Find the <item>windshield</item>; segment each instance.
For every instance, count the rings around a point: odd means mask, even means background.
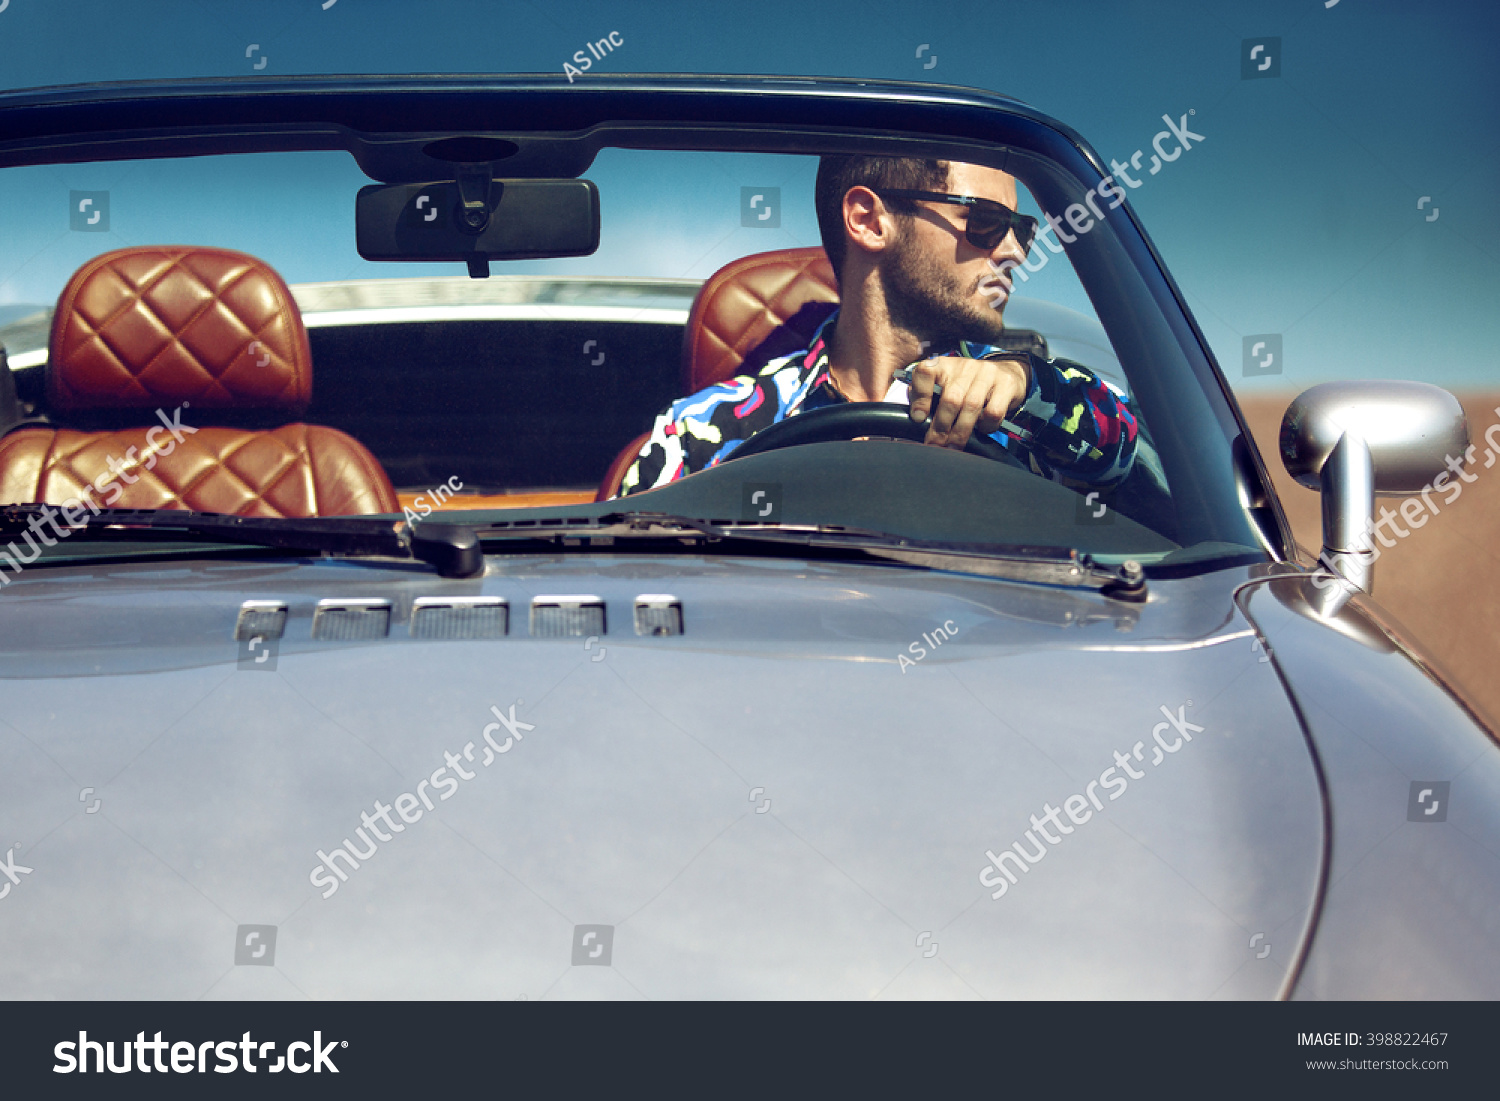
[[[758,524],[829,525],[948,543],[1073,548],[1110,561],[1264,554],[1236,494],[1230,418],[1214,385],[1183,351],[1183,319],[1154,298],[1121,249],[1121,205],[1032,153],[976,149],[974,161],[603,148],[583,175],[597,191],[598,245],[586,255],[496,259],[478,279],[460,261],[362,258],[355,194],[373,184],[346,152],[288,152],[12,167],[0,171],[0,221],[11,263],[0,272],[0,333],[14,394],[0,393],[0,503],[175,509],[274,517],[385,515],[416,521],[441,513],[480,525],[496,519],[594,517],[625,509]],[[438,189],[408,197],[403,250],[436,214]],[[552,232],[546,213],[530,215],[535,235]]]

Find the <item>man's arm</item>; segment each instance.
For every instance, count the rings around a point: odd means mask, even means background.
[[[624,474],[614,496],[618,498],[651,489],[681,477],[684,466],[685,454],[670,408],[656,417],[647,440],[637,457]]]
[[[973,431],[988,435],[1009,448],[1031,454],[1043,475],[1056,475],[1093,485],[1113,485],[1124,479],[1133,464],[1136,446],[1136,421],[1125,397],[1088,369],[1068,360],[1046,361],[1035,355],[994,350],[975,358],[948,356],[921,361],[912,368],[910,386],[912,418],[922,424],[933,411],[926,443],[962,449]]]
[[[1088,484],[1107,487],[1120,483],[1130,473],[1136,454],[1138,427],[1127,398],[1090,369],[1066,359],[1045,360],[1032,356],[1032,384],[1024,401],[1009,419],[1033,438],[1021,440],[1045,471]],[[1001,434],[1015,436],[1003,429]]]
[[[990,358],[970,358],[959,356],[942,356],[919,362],[911,369],[909,397],[912,420],[929,424],[924,443],[962,450],[975,430],[986,436],[999,431],[1005,418],[1022,403],[1031,385],[1031,368],[1025,357],[997,356]]]

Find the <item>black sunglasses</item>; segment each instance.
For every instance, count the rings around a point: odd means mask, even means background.
[[[968,243],[986,251],[992,251],[1011,230],[1015,231],[1017,241],[1023,253],[1028,253],[1038,228],[1038,220],[1030,216],[1020,214],[994,200],[971,196],[946,194],[919,190],[881,188],[872,190],[883,199],[890,198],[939,202],[961,205],[967,208],[965,236]]]

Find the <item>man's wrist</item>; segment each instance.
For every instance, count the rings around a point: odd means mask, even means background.
[[[1039,358],[1029,350],[1020,350],[1012,351],[1008,350],[986,357],[1019,370],[1021,380],[1023,400],[1030,395],[1035,381],[1035,365]]]
[[[1032,379],[1031,353],[1027,352],[1005,361],[1019,366],[1021,374],[1023,393],[1029,392]]]

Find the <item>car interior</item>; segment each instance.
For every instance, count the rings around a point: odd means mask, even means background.
[[[290,291],[277,273],[254,257],[219,249],[180,246],[127,248],[100,255],[78,269],[61,294],[53,320],[45,380],[49,426],[22,425],[0,439],[0,500],[62,504],[95,486],[101,507],[206,511],[251,516],[296,517],[393,512],[398,506],[394,488],[378,461],[361,443],[335,428],[298,422],[311,397],[313,366],[306,333]]]
[[[525,198],[507,237],[469,257],[469,278],[453,274],[453,240],[415,245],[430,197],[441,192],[458,218],[464,187],[446,183],[368,185],[373,167],[329,153],[320,160],[256,161],[244,193],[286,185],[267,210],[308,209],[322,236],[305,242],[294,227],[260,224],[251,208],[216,236],[212,221],[178,221],[181,201],[218,177],[188,157],[135,162],[153,190],[136,221],[216,245],[138,245],[90,251],[125,238],[69,236],[28,286],[64,286],[51,316],[0,311],[0,346],[11,344],[9,369],[0,370],[0,504],[65,504],[91,487],[97,505],[284,518],[486,512],[485,524],[523,522],[529,514],[604,515],[660,412],[672,402],[802,348],[839,302],[832,268],[816,237],[810,193],[818,157],[786,154],[753,163],[788,173],[787,230],[723,230],[722,210],[652,211],[644,186],[660,168],[725,174],[714,155],[665,161],[659,149],[604,150],[588,171],[602,180],[491,181],[492,191]],[[1221,424],[1187,414],[1213,397],[1170,331],[1136,325],[1135,287],[1095,289],[1118,265],[1078,252],[1081,244],[1008,301],[1004,346],[1084,364],[1130,400],[1140,434],[1130,475],[1107,490],[1109,513],[1131,523],[1115,537],[1074,517],[1091,486],[1057,478],[1062,497],[998,482],[990,460],[974,469],[985,524],[953,527],[966,505],[913,510],[877,489],[884,511],[861,514],[868,529],[927,539],[964,530],[967,541],[1072,547],[1151,558],[1193,546],[1255,546],[1222,471],[1201,461],[1205,444],[1225,448]],[[956,455],[912,457],[910,425],[891,421],[841,435],[754,441],[787,452],[770,465],[799,483],[814,475],[810,443],[903,440],[890,462],[949,468]],[[1021,177],[1024,204],[1055,206],[1070,193],[1042,175]],[[629,511],[666,511],[693,499],[668,486],[629,497]],[[849,492],[826,486],[802,523],[835,523]],[[1085,241],[1105,258],[1120,245],[1098,232]],[[355,213],[348,202],[352,179],[364,180]],[[330,175],[312,188],[302,166]],[[752,461],[758,449],[748,444],[729,457]],[[683,258],[707,241],[696,268]]]
[[[404,358],[390,350],[431,335],[431,325],[306,329],[288,286],[268,264],[246,254],[206,247],[160,246],[119,249],[89,260],[71,279],[59,299],[42,378],[41,415],[0,437],[0,495],[7,501],[59,504],[78,495],[115,456],[124,470],[101,489],[114,507],[184,509],[243,515],[302,517],[396,512],[422,498],[434,509],[510,508],[611,500],[649,433],[636,431],[671,399],[744,374],[803,346],[837,305],[836,280],[821,246],[779,249],[736,258],[704,282],[692,304],[673,372],[631,363],[631,400],[601,402],[613,415],[597,420],[569,470],[550,472],[562,484],[599,476],[595,491],[514,491],[531,472],[503,466],[504,449],[487,448],[488,463],[467,452],[430,455],[436,425],[424,424],[420,407],[430,401],[444,417],[467,405],[475,410],[473,435],[487,436],[511,392],[485,393],[483,379],[515,379],[498,371],[465,372],[463,401],[436,382],[401,377]],[[383,387],[407,392],[400,406],[339,400],[338,389]],[[182,408],[181,422],[196,430],[171,451],[156,411]],[[424,492],[452,469],[464,469],[463,489],[430,500]],[[331,365],[333,395],[320,401],[324,380],[313,388],[314,352]],[[1011,330],[1015,346],[1046,350],[1046,339],[1033,331]],[[553,438],[567,427],[563,422],[532,427],[537,439]],[[310,414],[316,424],[283,423]],[[513,441],[520,424],[500,429]],[[601,454],[613,454],[598,476]]]

